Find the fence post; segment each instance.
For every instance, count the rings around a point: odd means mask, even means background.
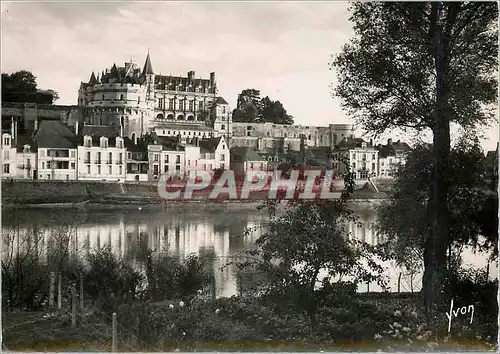
[[[84,300],[83,283],[83,276],[84,275],[80,274],[80,308],[80,312],[83,313],[84,309]]]
[[[112,352],[117,352],[117,324],[116,313],[114,312],[112,316]]]
[[[55,279],[55,272],[50,272],[49,289],[49,308],[52,309],[54,308],[54,297]]]
[[[398,278],[398,293],[400,293],[401,278],[402,274],[400,271]]]
[[[216,297],[216,285],[215,274],[212,278],[211,294],[212,300],[212,304],[215,305]]]
[[[74,282],[72,285],[72,321],[71,326],[72,328],[76,328],[76,285]]]
[[[370,283],[368,280],[367,285],[367,293],[369,293],[370,289]]]
[[[62,276],[60,272],[58,275],[58,289],[57,308],[60,309],[62,308]]]

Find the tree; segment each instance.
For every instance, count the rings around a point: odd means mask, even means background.
[[[267,207],[270,214],[271,220],[266,232],[256,241],[255,248],[246,253],[253,258],[242,266],[252,265],[267,276],[268,284],[264,292],[274,303],[304,311],[309,315],[312,329],[316,327],[316,312],[322,301],[318,285],[320,271],[327,272],[327,280],[323,282],[324,287],[332,281],[339,283],[347,277],[352,277],[352,282],[355,286],[358,282],[378,280],[383,287],[380,275],[383,269],[373,261],[374,248],[362,242],[348,239],[348,232],[345,227],[347,222],[355,220],[355,216],[347,206],[351,194],[354,190],[354,181],[352,173],[347,173],[345,179],[345,189],[340,199],[317,201],[310,203],[302,203],[296,200],[284,205],[275,201],[268,201]]]
[[[468,245],[484,250],[492,250],[494,255],[498,254],[498,218],[493,216],[498,214],[498,195],[492,192],[484,179],[484,156],[478,141],[462,137],[450,153],[450,176],[449,215],[450,235],[447,251],[448,274],[453,273],[455,260],[460,259],[463,246]],[[426,242],[432,230],[428,207],[429,193],[432,177],[432,147],[428,145],[418,145],[408,154],[405,165],[399,165],[395,175],[394,193],[391,200],[380,207],[378,211],[379,217],[377,228],[379,233],[385,237],[385,247],[397,264],[411,271],[418,269],[424,260]],[[484,241],[479,237],[484,235]]]
[[[60,98],[58,93],[55,91],[50,89],[46,91],[50,92],[52,94],[53,98],[52,104],[53,104]]]
[[[286,110],[283,106],[280,101],[273,101],[267,96],[261,100],[262,105],[262,111],[261,115],[264,122],[268,122],[276,124],[289,124],[289,125],[293,124],[293,118],[289,115],[288,115]]]
[[[30,72],[25,70],[21,70],[10,74],[2,73],[2,102],[31,102],[39,104],[53,104],[59,97],[58,93],[53,90],[42,91],[37,89],[36,77]]]
[[[260,91],[253,89],[244,89],[238,97],[237,108],[233,112],[233,121],[238,122],[247,122],[249,123],[254,122],[260,117],[261,111],[261,104]]]
[[[331,68],[337,70],[339,80],[334,93],[341,98],[342,103],[366,130],[379,134],[391,128],[431,129],[434,135],[431,187],[429,193],[428,206],[431,229],[425,248],[425,268],[423,282],[424,301],[428,310],[440,304],[446,270],[446,253],[449,243],[450,216],[448,208],[450,168],[450,124],[455,123],[470,130],[492,118],[497,95],[497,82],[494,73],[497,67],[498,43],[496,23],[498,10],[496,3],[444,3],[438,2],[416,3],[363,3],[353,3],[351,20],[354,24],[355,36],[332,61]]]
[[[237,107],[233,112],[233,122],[245,122],[249,123],[266,122],[277,124],[293,124],[293,117],[287,114],[287,111],[279,101],[273,101],[267,96],[261,99],[260,96],[260,91],[255,89],[244,89],[238,97]]]

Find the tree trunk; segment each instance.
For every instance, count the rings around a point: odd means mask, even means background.
[[[431,227],[430,237],[426,240],[426,245],[424,255],[425,268],[423,281],[424,301],[429,319],[435,320],[434,311],[442,304],[447,264],[446,252],[448,244],[448,207],[447,203],[448,191],[447,176],[450,151],[450,124],[446,109],[447,94],[446,81],[448,43],[448,39],[443,37],[439,20],[441,5],[439,2],[432,4],[433,8],[434,24],[435,65],[436,69],[436,92],[435,125],[433,129],[434,140],[433,151],[433,158],[434,162],[432,184],[430,190],[430,205]]]

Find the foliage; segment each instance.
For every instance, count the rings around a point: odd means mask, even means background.
[[[210,281],[204,262],[199,256],[193,254],[188,257],[184,263],[181,263],[178,258],[164,253],[155,257],[150,250],[148,252],[146,273],[148,284],[149,298],[153,301],[159,301],[176,298],[186,300],[190,299],[201,289],[207,286]]]
[[[31,102],[41,104],[53,104],[60,96],[53,90],[42,91],[38,92],[36,78],[30,71],[22,70],[10,74],[2,73],[2,102]]]
[[[493,118],[497,96],[498,36],[497,32],[498,12],[497,3],[447,3],[435,2],[413,3],[391,3],[357,2],[351,6],[355,36],[333,60],[331,69],[336,69],[339,83],[335,89],[335,94],[341,98],[342,103],[366,130],[377,135],[391,128],[413,128],[418,130],[431,129],[434,135],[433,168],[428,206],[431,231],[425,242],[424,262],[425,266],[423,285],[427,308],[431,309],[442,304],[442,293],[446,268],[446,255],[448,239],[452,234],[449,229],[453,218],[447,210],[451,174],[450,157],[450,123],[454,123],[473,131],[476,125],[486,123]]]
[[[261,287],[258,291],[273,302],[280,305],[281,310],[292,309],[306,312],[310,320],[310,325],[314,329],[317,323],[316,313],[324,298],[318,290],[318,282],[321,270],[326,272],[328,281],[324,282],[325,287],[332,281],[340,281],[344,278],[351,278],[355,284],[362,281],[378,281],[383,287],[382,269],[373,258],[378,255],[375,248],[365,243],[348,239],[348,232],[345,227],[346,223],[355,219],[354,215],[347,205],[350,195],[354,189],[354,182],[352,173],[346,173],[344,181],[346,189],[339,200],[326,200],[307,202],[294,200],[283,203],[276,201],[268,201],[266,206],[271,219],[267,229],[259,238],[253,248],[249,249],[237,265],[241,269],[252,267],[255,275],[264,274],[268,281],[261,282]]]
[[[436,77],[434,35],[436,30],[432,11],[436,11],[435,3],[428,2],[414,3],[397,3],[355,2],[351,9],[355,36],[332,61],[331,68],[336,70],[339,83],[334,93],[342,99],[343,104],[367,131],[380,133],[391,128],[435,128]],[[495,107],[482,106],[496,102],[497,95],[495,71],[497,67],[498,41],[496,27],[498,12],[496,3],[443,3],[439,21],[448,43],[447,64],[445,75],[447,80],[446,107],[450,120],[470,129],[479,123],[483,123],[494,114]]]
[[[428,200],[432,167],[432,152],[428,145],[418,145],[408,153],[405,164],[398,167],[395,176],[394,193],[392,199],[379,208],[378,232],[385,237],[387,249],[396,260],[398,264],[413,269],[423,262],[423,255],[426,237],[430,232],[430,221],[428,207]],[[450,213],[450,237],[448,246],[457,252],[466,244],[485,250],[491,250],[496,255],[498,251],[497,217],[492,217],[498,213],[498,195],[488,189],[483,180],[485,167],[484,156],[478,141],[472,141],[462,138],[452,150],[450,165],[452,169],[448,202]],[[484,240],[478,236],[484,236]]]
[[[96,304],[106,310],[110,311],[114,309],[120,304],[132,300],[140,295],[140,289],[144,279],[141,273],[135,270],[124,261],[113,254],[110,247],[107,245],[87,254],[88,267],[86,269],[84,276],[85,292]]]
[[[261,98],[259,90],[251,89],[246,89],[241,92],[238,98],[237,108],[233,112],[232,118],[234,122],[245,122],[249,123],[266,122],[270,122],[276,124],[293,124],[293,118],[289,115],[288,115],[286,110],[280,102],[271,100],[268,96]]]

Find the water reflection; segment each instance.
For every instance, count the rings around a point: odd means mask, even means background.
[[[55,240],[61,237],[68,237],[70,253],[77,255],[90,249],[108,244],[116,254],[125,258],[137,269],[143,269],[142,255],[147,247],[157,253],[167,251],[184,259],[192,253],[212,251],[216,258],[214,263],[217,292],[217,296],[230,296],[237,293],[235,267],[227,267],[220,269],[231,257],[256,240],[269,221],[265,210],[259,211],[252,205],[234,205],[177,205],[164,209],[143,210],[135,209],[106,211],[100,210],[3,210],[3,251],[8,251],[8,242],[16,242],[20,248],[36,248],[42,257],[47,255],[52,248],[57,247]],[[373,209],[367,206],[358,206],[355,210],[358,217],[358,222],[346,225],[351,237],[374,244],[381,242],[372,228],[377,216]],[[411,277],[401,274],[401,291],[420,290],[420,274],[415,274]],[[392,292],[396,291],[400,270],[391,262],[385,262]],[[472,263],[479,267],[486,267],[486,257],[467,251],[464,256],[466,263]],[[375,284],[370,284],[369,291],[378,291],[382,290]],[[367,291],[369,286],[365,284],[360,287],[359,291]],[[495,274],[497,269],[492,267],[489,274]],[[245,229],[256,229],[246,234]]]

